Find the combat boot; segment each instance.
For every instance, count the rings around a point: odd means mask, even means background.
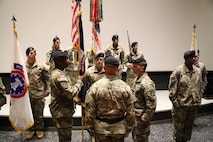
[[[36,131],[37,138],[40,139],[44,137],[44,135],[42,131]]]
[[[32,139],[33,135],[34,137],[35,131],[30,131],[26,136],[26,138],[27,140]]]

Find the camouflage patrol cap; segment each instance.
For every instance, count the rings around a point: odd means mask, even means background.
[[[55,58],[53,59],[66,59],[68,54],[68,51],[54,50],[56,51],[53,51],[51,55]]]
[[[29,55],[30,51],[36,50],[32,47],[28,47],[26,50],[26,55]]]
[[[138,58],[134,60],[133,59],[133,64],[136,63],[134,64],[141,63],[147,64],[146,60],[143,58]]]
[[[97,54],[96,55],[94,58],[95,59],[99,57],[104,57],[104,53],[102,52],[101,52]]]
[[[134,46],[138,44],[138,42],[133,42],[131,45],[131,47],[136,47]]]
[[[112,36],[112,40],[119,39],[119,36],[116,34]]]
[[[105,65],[105,66],[109,66],[114,67],[119,66],[119,61],[115,58],[112,56],[107,56],[104,61]]]
[[[195,50],[189,50],[190,51],[186,51],[184,54],[184,59],[185,59],[189,57],[194,57],[195,55]]]

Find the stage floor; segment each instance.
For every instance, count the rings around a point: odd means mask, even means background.
[[[168,90],[158,90],[156,91],[157,101],[157,105],[156,112],[160,112],[167,111],[171,110],[172,106],[172,105],[169,99],[168,94]],[[9,116],[9,109],[10,95],[6,95],[7,97],[7,104],[2,107],[0,111],[0,117],[2,116],[6,117],[4,116]],[[50,96],[49,96],[47,97],[46,98],[46,99],[44,111],[44,117],[46,118],[50,118],[51,116],[49,109],[49,106],[48,106],[50,102]],[[79,105],[77,105],[75,111],[73,118],[74,117],[81,117],[81,106]],[[213,103],[213,99],[206,99],[202,98],[202,105],[204,105],[208,104]]]

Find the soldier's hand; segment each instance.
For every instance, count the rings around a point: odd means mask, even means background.
[[[82,80],[86,77],[83,75],[79,76],[78,75],[78,80],[84,81]]]
[[[46,97],[51,93],[46,93],[45,92],[44,97]]]

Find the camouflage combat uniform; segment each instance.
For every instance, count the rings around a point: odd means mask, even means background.
[[[134,80],[136,77],[137,76],[130,67],[130,65],[132,61],[137,59],[138,58],[144,58],[143,54],[141,53],[143,52],[138,51],[135,53],[131,51],[131,53],[126,55],[124,61],[125,66],[127,67],[126,76],[126,81],[129,86],[132,87],[132,86],[134,82]]]
[[[112,47],[114,46],[112,45],[108,47],[107,47],[104,52],[105,56],[105,57],[110,55],[114,57],[119,60],[120,66],[119,64],[119,69],[117,75],[121,78],[122,78],[121,74],[124,68],[124,58],[125,54],[124,50],[121,46],[117,45],[119,46],[116,48]]]
[[[87,89],[88,90],[93,83],[100,79],[104,76],[105,70],[103,69],[100,71],[99,72],[95,66],[94,64],[92,67],[88,68],[86,72],[85,73],[85,77],[84,81]]]
[[[52,46],[52,49],[46,53],[46,64],[50,66],[49,69],[51,74],[51,71],[55,68],[55,64],[52,56],[51,57],[52,52],[56,50],[54,46]],[[59,49],[62,51],[64,51],[64,49],[62,48]]]
[[[0,79],[0,110],[1,108],[5,103],[6,105],[6,95],[5,97],[6,93],[6,89],[2,81],[1,76]]]
[[[68,50],[68,54],[69,64],[67,68],[66,67],[66,71],[71,81],[71,84],[72,86],[75,85],[75,84],[77,80],[77,78],[80,74],[79,66],[78,57],[78,53],[77,49],[73,48],[69,49]]]
[[[148,138],[150,134],[150,123],[151,119],[154,114],[156,107],[157,100],[156,99],[155,90],[156,92],[155,84],[150,78],[147,73],[144,73],[141,77],[137,78],[135,78],[134,83],[132,89],[133,90],[136,97],[136,102],[134,105],[135,113],[136,123],[133,129],[132,133],[133,141],[136,142],[148,142]],[[147,122],[140,121],[142,116],[146,118]]]
[[[198,107],[201,103],[201,73],[199,69],[194,66],[193,65],[193,70],[191,71],[187,68],[185,64],[178,66],[175,70],[174,70],[170,76],[169,84],[168,88],[169,90],[169,97],[173,105],[172,114],[174,126],[174,131],[173,135],[174,139],[178,142],[186,141],[190,140],[191,136],[194,119],[196,115]]]
[[[94,58],[95,56],[92,50],[86,52],[86,56],[88,60],[88,68],[93,66],[94,64]]]
[[[44,127],[44,118],[43,113],[45,102],[44,95],[50,93],[51,89],[50,88],[50,79],[49,81],[50,76],[49,71],[49,67],[44,63],[40,61],[37,61],[32,65],[27,62],[26,63],[26,68],[29,80],[29,94],[31,105],[32,110],[34,119],[34,126],[30,129],[33,130],[42,130]]]
[[[104,77],[96,82],[91,86],[87,92],[86,97],[86,117],[85,119],[86,123],[86,127],[91,137],[94,136],[96,137],[96,142],[105,142],[107,137],[109,137],[115,141],[116,139],[117,142],[124,141],[125,133],[130,132],[135,122],[133,110],[133,103],[135,102],[135,98],[129,86],[124,81],[120,80],[118,76],[109,76],[105,75]]]
[[[50,113],[51,111],[53,121],[58,133],[60,142],[69,142],[71,141],[72,133],[72,122],[74,111],[74,102],[73,100],[74,96],[78,94],[83,84],[83,82],[78,80],[76,84],[74,86],[70,85],[72,84],[68,76],[65,72],[58,69],[54,69],[51,74],[51,90],[52,88],[51,101],[49,106],[50,108]]]
[[[200,69],[202,76],[202,90],[205,90],[206,87],[208,82],[207,77],[207,70],[204,63],[200,62],[198,62],[198,66],[196,66]]]

